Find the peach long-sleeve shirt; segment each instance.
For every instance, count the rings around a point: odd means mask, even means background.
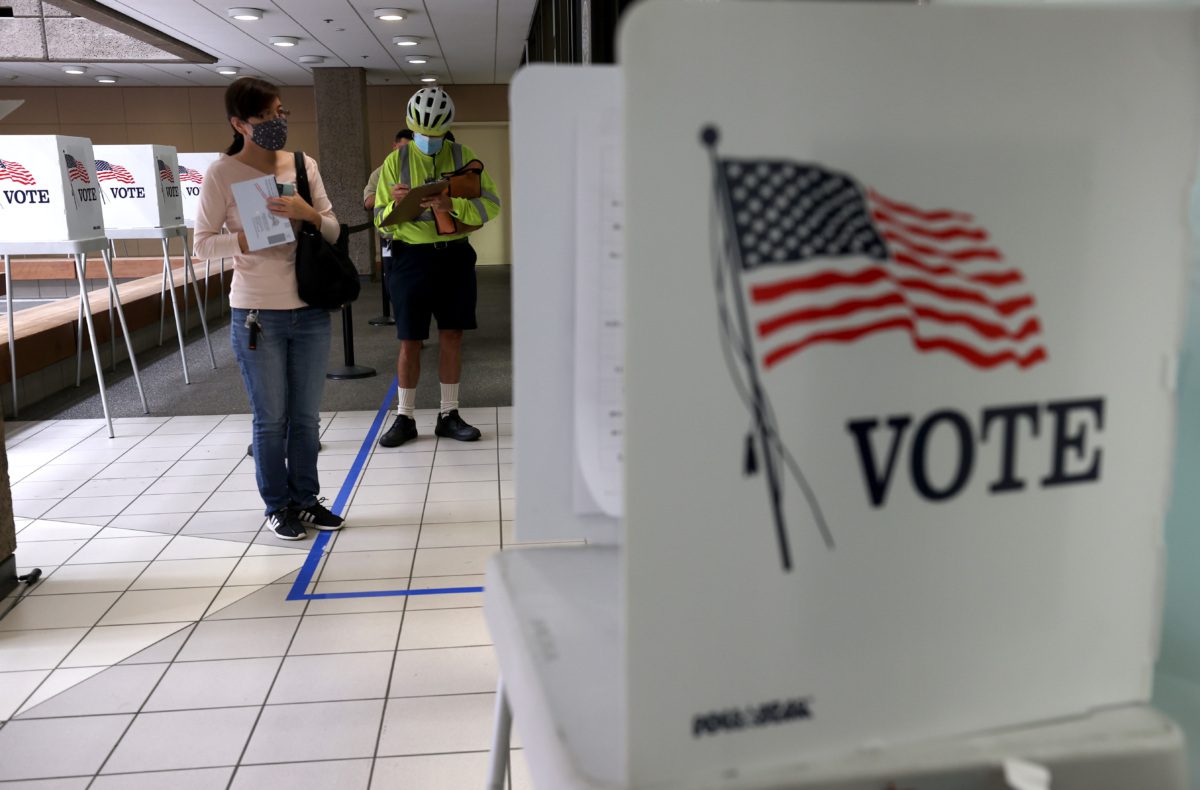
[[[211,165],[204,177],[195,224],[194,255],[199,260],[233,258],[233,271],[229,303],[231,307],[249,309],[297,309],[308,306],[299,298],[295,269],[296,243],[280,245],[245,253],[241,253],[236,234],[243,228],[232,192],[232,184],[262,177],[264,173],[232,157],[224,156]],[[320,230],[325,239],[331,242],[337,240],[340,230],[315,160],[306,156],[305,163],[313,207],[322,215]],[[277,182],[296,184],[294,155],[284,152],[277,156],[275,178]],[[301,222],[292,220],[293,231],[299,233]],[[222,235],[222,227],[231,232]]]

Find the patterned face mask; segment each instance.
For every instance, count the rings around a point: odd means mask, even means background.
[[[252,125],[252,135],[251,140],[257,145],[266,150],[275,151],[283,149],[286,145],[288,132],[287,127],[287,120],[283,118],[277,118],[272,120]]]

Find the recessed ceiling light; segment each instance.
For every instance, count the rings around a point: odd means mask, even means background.
[[[270,37],[270,44],[279,47],[291,47],[296,46],[299,40],[298,38],[290,36],[274,36]]]
[[[116,76],[106,75],[99,75],[95,77],[96,82],[107,84],[113,84],[119,81]]]
[[[405,9],[393,8],[378,8],[373,11],[374,17],[383,21],[400,21],[404,19],[408,16],[409,12]]]
[[[421,41],[420,37],[410,36],[395,36],[392,40],[395,45],[400,46],[417,46]]]
[[[227,9],[227,15],[232,18],[241,21],[257,21],[262,19],[264,13],[261,9],[246,7],[235,7]]]
[[[411,55],[406,57],[406,61],[407,63],[416,65],[428,63],[429,59],[429,56],[423,55]]]
[[[229,66],[220,66],[216,69],[218,73],[224,75],[237,75],[240,71],[239,67]]]
[[[438,80],[437,76],[431,74],[427,74],[420,77],[420,81],[426,83],[432,83]]]
[[[87,67],[80,65],[66,65],[61,68],[66,74],[79,75],[84,74],[88,71]]]
[[[308,55],[298,57],[299,62],[305,64],[320,64],[325,62],[326,58],[324,56]]]

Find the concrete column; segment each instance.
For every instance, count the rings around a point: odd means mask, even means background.
[[[14,553],[16,546],[15,532],[10,485],[8,473],[6,449],[3,444],[3,417],[0,415],[0,596],[4,596],[16,586],[16,569]]]
[[[314,68],[313,75],[321,176],[339,221],[352,226],[367,221],[369,217],[362,204],[362,192],[372,169],[369,165],[366,72],[360,68]],[[375,233],[367,231],[350,236],[350,255],[361,274],[370,274],[375,256]]]

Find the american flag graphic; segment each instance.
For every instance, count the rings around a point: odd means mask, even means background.
[[[160,181],[167,183],[175,183],[175,177],[170,167],[161,159],[157,159],[156,162]]]
[[[98,159],[95,160],[97,175],[99,181],[116,181],[126,184],[135,184],[135,180],[127,169],[119,165],[110,164],[107,160]]]
[[[20,164],[11,160],[0,159],[0,181],[6,180],[15,182],[24,186],[31,186],[36,185],[36,181],[32,174]]]
[[[197,170],[180,165],[178,169],[180,180],[203,185],[203,175]]]
[[[750,331],[758,346],[758,359],[765,371],[813,346],[832,343],[848,344],[882,332],[905,331],[918,353],[945,352],[976,368],[989,369],[1008,364],[1025,369],[1047,360],[1035,301],[1020,271],[1007,263],[985,229],[969,214],[957,210],[920,208],[885,196],[848,176],[818,165],[791,161],[722,159],[718,162],[724,181],[733,251],[740,260]]]
[[[65,162],[67,167],[70,181],[78,181],[84,184],[90,184],[90,178],[88,172],[82,163],[71,155],[64,153]]]

